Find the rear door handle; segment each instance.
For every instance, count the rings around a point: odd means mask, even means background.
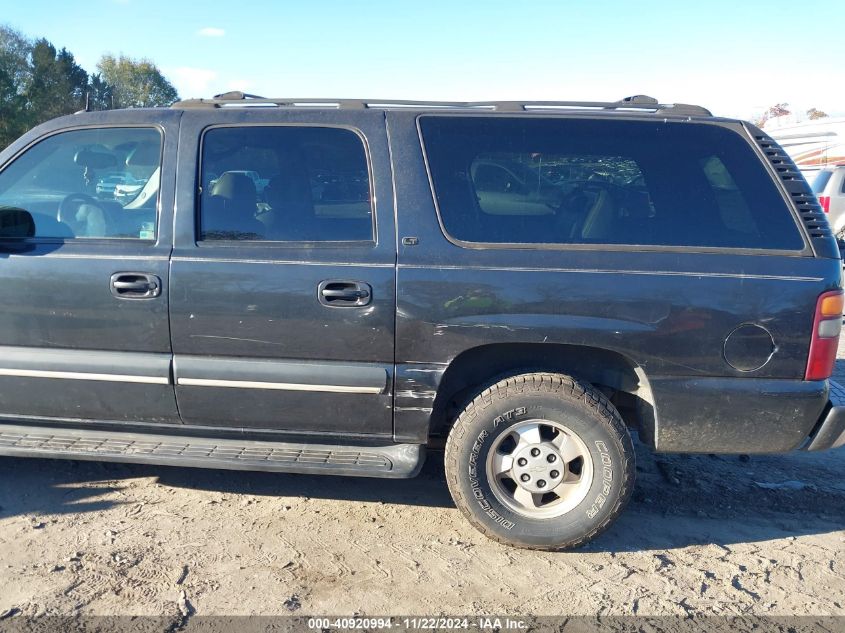
[[[110,288],[111,292],[115,297],[123,299],[145,299],[158,297],[161,293],[161,281],[159,277],[155,275],[147,273],[130,272],[114,273],[110,280]]]
[[[328,280],[320,283],[318,287],[318,298],[321,304],[331,307],[358,307],[368,305],[372,299],[372,289],[370,285],[364,282],[337,280]]]

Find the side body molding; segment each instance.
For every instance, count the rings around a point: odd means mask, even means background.
[[[368,364],[300,362],[269,360],[222,359],[212,357],[177,355],[174,359],[174,375],[177,386],[196,386],[344,393],[376,394],[385,393],[388,375],[385,369]]]
[[[174,390],[171,379],[171,353],[127,352],[15,346],[0,346],[0,391],[3,395],[2,419],[34,419],[56,420],[61,419],[113,421],[117,422],[136,421],[155,423],[177,423]]]
[[[77,380],[154,384],[169,385],[171,354],[81,350],[46,348],[0,346],[0,375],[5,376],[34,377]]]

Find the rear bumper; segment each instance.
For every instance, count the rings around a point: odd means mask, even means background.
[[[783,453],[807,446],[820,430],[820,423],[831,408],[829,381],[816,381],[722,377],[685,378],[669,377],[649,378],[655,405],[655,425],[654,448],[659,452],[746,454]]]
[[[815,451],[836,448],[845,445],[845,388],[834,381],[830,381],[830,406],[826,411],[812,435],[809,442],[804,448],[809,451]]]

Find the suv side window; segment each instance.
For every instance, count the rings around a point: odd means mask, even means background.
[[[60,239],[123,238],[153,240],[156,234],[157,206],[159,189],[162,136],[157,128],[115,128],[72,129],[52,135],[32,146],[0,172],[0,238],[56,238]]]
[[[227,241],[236,240],[281,242],[370,241],[374,239],[369,170],[366,151],[361,137],[351,130],[340,128],[292,126],[211,127],[203,136],[201,152],[199,211],[199,241]]]
[[[688,123],[537,118],[421,116],[419,124],[441,221],[446,234],[459,242],[485,244],[589,244],[801,250],[805,245],[795,221],[773,180],[748,143],[732,131],[717,126]]]

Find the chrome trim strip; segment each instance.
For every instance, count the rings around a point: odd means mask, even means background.
[[[306,260],[258,259],[252,259],[244,258],[240,259],[215,257],[189,257],[173,256],[170,261],[181,262],[202,262],[221,263],[254,264],[291,265],[316,266],[340,266],[370,268],[392,268],[396,265],[392,263],[377,263],[337,262]]]
[[[822,277],[807,277],[759,274],[682,271],[655,271],[622,269],[618,270],[608,269],[545,268],[481,266],[475,266],[399,264],[397,268],[410,270],[414,269],[423,270],[429,269],[436,270],[463,270],[505,272],[534,272],[567,273],[603,274],[624,275],[673,276],[712,278],[747,279],[784,281],[817,282],[823,281]]]
[[[69,254],[62,254],[49,253],[38,256],[40,258],[63,259],[105,260],[159,261],[165,262],[170,260],[168,257],[151,255],[152,256],[142,255],[121,255]],[[131,240],[135,242],[149,243],[153,240],[140,240],[137,238],[111,238],[114,239],[123,239],[127,241]],[[28,255],[18,255],[13,253],[9,256],[17,258],[32,257]],[[155,248],[151,243],[151,248]]]
[[[166,385],[170,384],[169,378],[165,377],[93,373],[37,370],[0,368],[0,376],[46,378],[61,379],[103,381],[130,383],[157,384]]]
[[[300,391],[323,392],[369,394],[380,394],[384,390],[379,387],[367,387],[311,384],[252,381],[188,378],[179,377],[175,383],[179,386],[199,386],[233,388]]]

